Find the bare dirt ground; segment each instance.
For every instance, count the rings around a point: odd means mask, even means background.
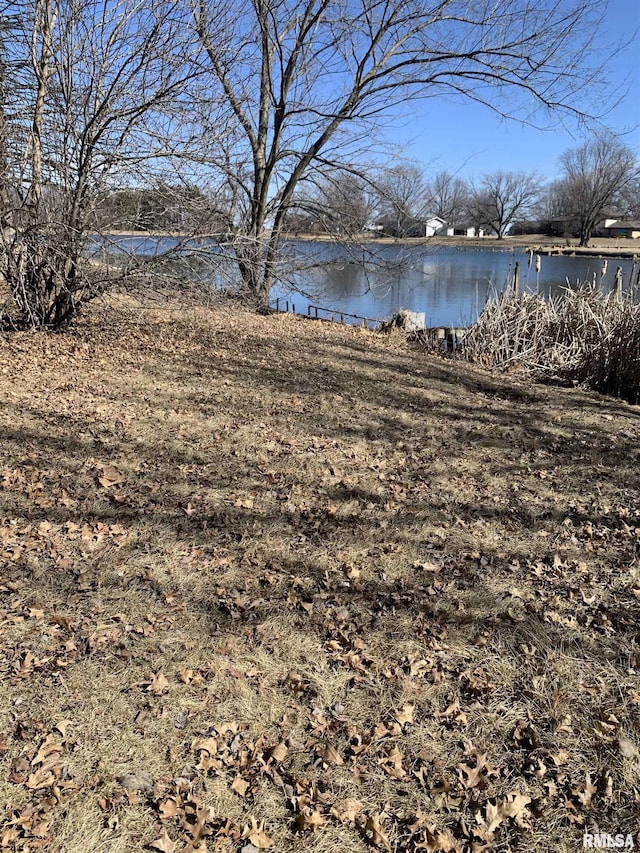
[[[639,409],[574,389],[548,388],[426,355],[394,338],[284,316],[259,317],[234,308],[148,311],[123,304],[93,308],[66,334],[8,334],[0,338],[0,851],[127,853],[131,851],[397,851],[577,851],[585,831],[635,834],[640,830],[640,606]]]

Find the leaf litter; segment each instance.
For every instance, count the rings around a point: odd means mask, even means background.
[[[0,851],[128,851],[383,850],[393,851],[576,850],[584,831],[637,832],[640,784],[639,605],[638,413],[635,408],[573,389],[529,387],[518,379],[427,356],[398,339],[284,317],[258,317],[235,308],[144,311],[122,299],[116,306],[94,307],[65,335],[12,334],[0,339],[3,443],[0,447],[0,638]]]

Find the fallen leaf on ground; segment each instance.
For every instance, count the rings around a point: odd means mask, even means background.
[[[270,757],[276,761],[280,763],[286,760],[288,753],[288,749],[285,743],[281,742],[270,751]]]
[[[166,829],[165,829],[159,838],[149,844],[149,847],[155,850],[161,851],[161,853],[175,853],[176,849],[176,845],[169,836]]]
[[[159,696],[167,692],[169,688],[169,682],[165,675],[160,671],[157,673],[153,674],[153,679],[147,688],[147,691],[152,693],[157,696]]]
[[[231,789],[240,796],[244,798],[250,786],[250,784],[240,776],[236,776],[231,785]]]
[[[258,823],[255,817],[250,816],[250,826],[246,827],[242,835],[243,838],[247,838],[253,845],[259,849],[265,849],[270,848],[274,843],[264,829],[264,823],[262,822]]]
[[[64,748],[61,743],[56,743],[53,735],[49,734],[46,738],[35,757],[33,759],[31,763],[32,767],[42,762],[51,754],[63,752]]]
[[[352,799],[347,799],[334,804],[331,808],[330,813],[343,823],[350,822],[354,822],[361,812],[363,807],[360,801]]]
[[[322,825],[325,821],[321,814],[317,809],[305,808],[297,816],[295,822],[296,828],[300,831],[310,830],[315,831],[317,827]]]
[[[340,766],[344,764],[344,762],[338,751],[330,743],[325,742],[321,750],[321,757],[324,762],[328,764],[332,764]]]
[[[396,721],[401,725],[408,724],[413,724],[414,720],[413,716],[415,705],[411,701],[403,706],[401,710],[395,717]]]
[[[183,809],[180,808],[176,800],[172,798],[169,798],[159,804],[159,811],[162,819],[170,820],[182,813]]]
[[[375,813],[367,818],[365,828],[366,832],[371,833],[371,842],[377,846],[382,847],[391,853],[392,848],[387,834],[386,834],[381,825],[381,816],[379,813]]]
[[[123,474],[113,465],[102,465],[101,468],[101,473],[98,479],[99,484],[105,488],[109,488],[115,485],[118,485],[124,482],[125,478]]]

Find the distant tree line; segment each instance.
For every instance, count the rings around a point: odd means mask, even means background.
[[[368,174],[366,181],[354,165],[350,172],[339,171],[301,189],[296,195],[286,218],[287,227],[295,232],[324,233],[346,236],[369,230],[393,237],[424,237],[426,224],[430,218],[439,217],[451,229],[470,229],[502,239],[508,233],[538,233],[552,236],[576,238],[585,247],[605,219],[640,220],[640,172],[638,160],[633,151],[614,137],[600,135],[584,145],[567,150],[560,159],[561,177],[547,184],[537,173],[498,171],[481,175],[477,181],[468,181],[447,171],[440,171],[429,177],[424,168],[416,162],[400,162]]]
[[[425,221],[437,217],[450,228],[471,228],[502,239],[508,232],[518,234],[533,233],[576,238],[585,246],[605,219],[640,220],[640,174],[635,153],[618,141],[599,136],[588,144],[567,150],[561,157],[562,177],[547,184],[535,173],[499,171],[482,175],[477,181],[467,181],[443,169],[430,177],[417,162],[399,162],[364,174],[363,168],[337,169],[305,182],[293,199],[285,219],[285,226],[290,232],[354,237],[367,230],[394,237],[425,237]],[[98,198],[95,209],[95,228],[113,230],[188,233],[202,226],[205,210],[210,231],[222,236],[233,220],[223,201],[194,184],[171,184],[160,180],[155,186],[113,189]]]
[[[149,187],[132,187],[108,190],[95,200],[95,226],[98,231],[133,231],[187,234],[203,226],[203,216],[206,211],[207,223],[213,232],[218,234],[224,227],[224,218],[212,219],[211,210],[215,208],[216,201],[196,185],[171,184],[160,180],[157,185]]]

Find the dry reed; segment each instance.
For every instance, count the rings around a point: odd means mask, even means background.
[[[578,382],[593,390],[622,398],[633,404],[640,402],[640,305],[630,296],[617,293],[605,294],[591,285],[583,285],[573,289],[567,288],[558,296],[545,298],[537,294],[517,295],[510,289],[488,302],[475,325],[465,337],[463,351],[465,358],[491,366],[512,366],[516,364],[545,376]]]

